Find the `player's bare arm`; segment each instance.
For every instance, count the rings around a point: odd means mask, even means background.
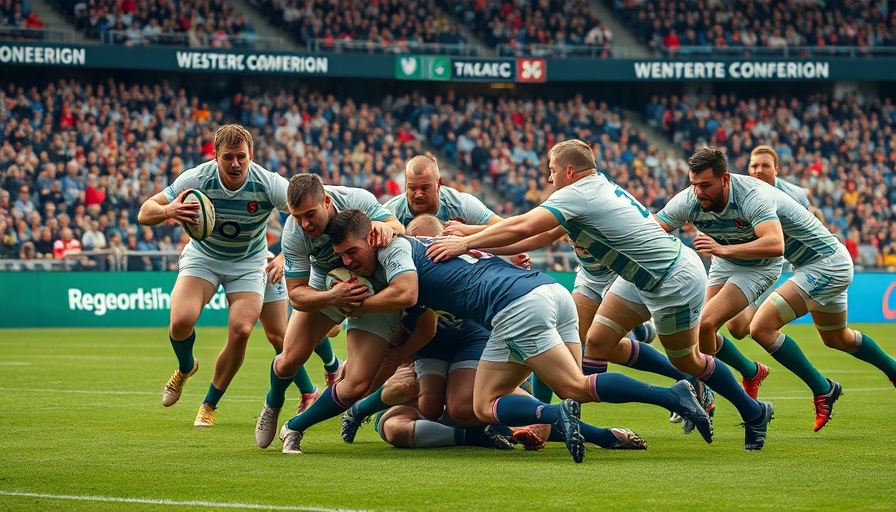
[[[696,250],[707,254],[724,258],[759,259],[779,257],[784,254],[784,242],[783,233],[780,222],[776,220],[768,220],[757,225],[754,229],[757,239],[746,243],[722,245],[706,235],[701,233],[695,238],[693,243]]]
[[[338,283],[329,290],[318,290],[310,286],[308,277],[300,278],[287,278],[286,283],[290,302],[293,308],[302,311],[316,311],[326,307],[333,306],[353,307],[369,296],[368,288],[363,284],[354,281]]]
[[[382,290],[371,296],[366,295],[361,298],[361,305],[353,309],[351,317],[358,317],[366,313],[377,312],[394,312],[414,306],[417,301],[418,291],[417,274],[413,272],[407,272],[396,277]]]
[[[516,243],[536,235],[544,233],[558,227],[560,223],[553,214],[544,208],[536,208],[524,214],[502,220],[479,233],[465,237],[451,237],[439,240],[427,249],[427,256],[437,262],[457,256],[466,252],[470,249],[493,248],[502,247]]]
[[[368,237],[368,242],[371,246],[380,248],[388,246],[396,236],[405,234],[405,228],[396,217],[391,217],[381,221],[371,221],[371,231]]]
[[[198,219],[200,204],[196,202],[190,203],[184,203],[183,200],[189,190],[185,190],[173,201],[169,202],[164,193],[159,193],[151,197],[144,202],[138,214],[138,222],[144,225],[153,226],[160,224],[165,221],[172,218],[180,222],[187,222],[194,225],[199,225]]]
[[[442,233],[443,235],[466,236],[480,232],[487,228],[487,227],[502,221],[504,219],[497,215],[492,215],[484,224],[470,225],[460,221],[452,220],[445,223],[445,227]]]

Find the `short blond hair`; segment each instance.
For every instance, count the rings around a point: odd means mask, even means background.
[[[773,164],[776,169],[780,167],[779,156],[775,150],[771,146],[765,145],[761,145],[756,147],[751,151],[750,155],[751,159],[754,155],[767,154],[773,157]]]
[[[564,167],[571,165],[575,167],[577,171],[592,169],[596,169],[596,163],[593,151],[589,145],[583,141],[578,139],[571,139],[559,142],[553,146],[549,152],[549,158],[557,165]]]
[[[420,175],[429,171],[433,172],[435,178],[439,180],[440,174],[437,159],[428,154],[424,155],[418,155],[411,158],[406,164],[406,173],[411,173],[414,175]]]
[[[254,153],[253,148],[253,140],[251,134],[243,126],[236,124],[227,124],[218,128],[215,134],[214,145],[216,154],[222,146],[231,147],[239,147],[243,142],[247,143],[250,155]]]
[[[408,234],[412,236],[436,236],[440,234],[444,228],[444,225],[440,219],[433,215],[427,214],[422,214],[413,218],[406,228]]]

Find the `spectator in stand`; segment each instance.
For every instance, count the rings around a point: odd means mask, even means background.
[[[77,255],[81,253],[81,243],[75,239],[71,228],[66,227],[60,230],[60,238],[53,243],[53,255],[54,259],[60,260],[68,256]]]

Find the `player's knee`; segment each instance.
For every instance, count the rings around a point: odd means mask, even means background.
[[[197,319],[191,315],[175,314],[172,312],[170,328],[171,337],[177,340],[181,340],[187,338],[193,331],[195,323]]]
[[[483,401],[474,402],[473,407],[476,418],[481,422],[489,424],[496,423],[492,408],[494,400],[481,400]]]
[[[846,329],[842,329],[838,331],[820,331],[820,336],[825,346],[836,350],[845,351],[849,351],[854,348],[855,342],[855,335],[847,336],[850,332]]]
[[[700,319],[699,326],[699,331],[702,336],[708,333],[715,334],[718,330],[721,325],[722,324],[710,315],[706,315]]]
[[[474,425],[480,423],[480,421],[474,412],[472,400],[458,400],[449,400],[446,405],[446,409],[449,415],[458,423],[464,425]]]
[[[347,377],[338,383],[339,388],[338,390],[340,402],[341,401],[346,404],[352,404],[354,403],[364,396],[371,386],[372,378],[355,379],[351,379]]]
[[[229,327],[230,332],[232,337],[237,340],[248,340],[254,327],[254,323],[244,322],[235,322],[237,323],[232,323]]]
[[[740,340],[746,337],[749,333],[749,324],[745,324],[741,322],[729,321],[726,326],[728,329],[731,336],[736,340]]]
[[[437,396],[425,394],[418,396],[418,408],[423,417],[436,422],[442,415],[445,409],[445,402]]]

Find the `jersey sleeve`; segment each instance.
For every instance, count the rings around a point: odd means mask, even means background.
[[[270,173],[270,181],[267,189],[271,203],[275,208],[281,212],[289,213],[289,210],[287,200],[287,194],[289,182],[283,177],[276,173]]]
[[[168,186],[162,191],[168,201],[171,202],[175,200],[178,196],[186,190],[198,187],[200,182],[199,177],[199,168],[192,168],[182,173]]]
[[[540,206],[553,214],[561,224],[563,224],[573,219],[585,217],[589,214],[588,209],[588,202],[581,192],[571,187],[566,187],[556,191],[545,201]]]
[[[379,251],[378,256],[378,260],[385,272],[387,282],[391,282],[396,277],[402,274],[410,272],[416,273],[416,267],[413,260],[411,246],[409,241],[402,237],[398,237],[385,248]]]
[[[354,200],[356,203],[354,207],[362,211],[373,221],[382,221],[396,216],[379,203],[374,195],[368,191],[361,189],[356,189],[356,196]]]
[[[659,220],[673,229],[679,228],[689,221],[688,214],[692,205],[689,199],[692,192],[689,188],[676,194],[656,215]]]
[[[461,193],[462,209],[464,218],[467,224],[481,225],[485,224],[491,218],[496,215],[493,211],[488,208],[482,201],[468,193]]]
[[[747,196],[741,207],[743,213],[750,222],[751,226],[755,228],[760,223],[772,220],[779,221],[777,213],[777,205],[773,195],[769,193],[763,193],[762,188],[753,190],[755,191]]]
[[[287,220],[283,230],[281,241],[281,249],[284,256],[284,274],[286,278],[301,278],[310,276],[310,253],[307,235],[301,229],[296,223],[294,218],[290,216]]]

